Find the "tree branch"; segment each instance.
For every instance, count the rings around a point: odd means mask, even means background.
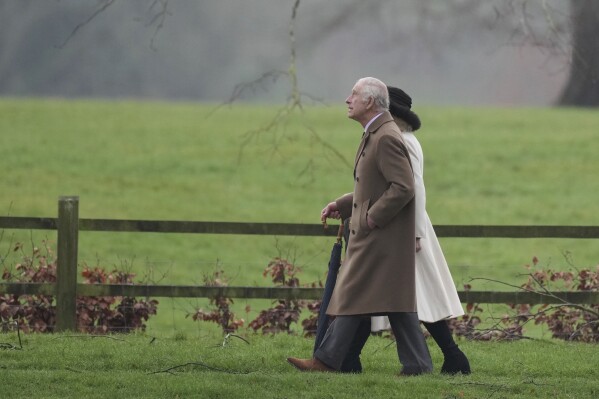
[[[147,374],[153,374],[166,373],[173,374],[172,371],[181,368],[188,366],[200,366],[207,369],[214,371],[223,372],[229,374],[249,374],[249,371],[243,372],[228,370],[214,367],[202,362],[189,362],[184,364],[173,366],[166,369],[150,372]]]
[[[290,79],[291,91],[285,105],[277,111],[270,121],[256,129],[247,131],[243,134],[237,161],[240,163],[246,148],[250,143],[256,140],[264,133],[271,133],[274,139],[271,151],[271,156],[277,153],[281,141],[287,137],[284,133],[280,138],[276,134],[277,128],[286,122],[295,111],[299,109],[300,113],[304,111],[302,101],[303,97],[313,98],[299,90],[297,71],[295,24],[301,0],[295,0],[293,4],[289,26],[290,56],[290,62],[287,71],[274,70],[265,73],[252,82],[237,84],[228,100],[219,105],[208,114],[209,116],[224,105],[229,105],[239,98],[248,90],[252,90],[270,80],[276,82],[282,75]],[[304,124],[305,128],[310,132],[310,139],[319,144],[324,148],[329,151],[345,165],[351,168],[351,165],[340,152],[318,135],[315,129]],[[313,171],[316,166],[312,158],[307,161],[306,167],[299,173],[299,177],[310,174],[312,181],[314,177]]]
[[[155,51],[157,51],[157,49],[154,45],[156,37],[160,30],[163,28],[166,17],[171,14],[167,8],[170,0],[155,0],[150,7],[150,12],[154,7],[155,5],[160,4],[160,8],[159,12],[155,14],[153,18],[145,26],[151,26],[157,21],[159,21],[155,29],[150,42],[150,48]]]
[[[113,4],[114,4],[115,0],[106,0],[106,2],[100,6],[97,10],[93,12],[91,16],[85,21],[77,25],[63,42],[63,43],[54,47],[61,49],[76,35],[79,30],[89,24],[93,20],[100,14]]]

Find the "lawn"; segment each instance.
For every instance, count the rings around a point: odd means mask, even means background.
[[[47,398],[169,397],[228,398],[358,398],[371,397],[434,398],[595,398],[599,393],[599,353],[593,346],[542,340],[492,343],[460,341],[460,346],[469,355],[473,368],[473,375],[452,377],[438,374],[443,355],[429,342],[435,370],[433,374],[407,378],[398,378],[399,365],[393,343],[387,338],[371,337],[363,352],[364,373],[357,375],[300,373],[284,360],[290,356],[310,357],[313,340],[285,334],[266,336],[250,334],[240,338],[232,336],[227,339],[208,329],[189,334],[159,337],[141,334],[94,337],[75,334],[29,335],[22,338],[22,350],[2,349],[0,361],[2,391],[14,398],[42,397]],[[19,347],[16,333],[0,334],[0,342]]]
[[[351,165],[360,133],[359,125],[346,118],[343,106],[309,106],[285,119],[272,131],[259,131],[276,116],[277,106],[246,105],[218,108],[209,104],[114,101],[72,101],[57,99],[0,99],[0,215],[56,217],[58,196],[79,195],[81,218],[318,223],[320,210],[327,202],[352,189]],[[418,135],[424,149],[428,210],[434,224],[599,225],[599,156],[599,114],[593,110],[573,109],[422,107],[416,109],[424,123]],[[274,256],[286,257],[303,269],[300,280],[307,283],[323,279],[332,242],[330,238],[274,237],[81,232],[79,244],[80,264],[133,270],[140,280],[165,284],[201,284],[204,276],[223,269],[233,285],[270,285],[261,272]],[[522,281],[523,267],[536,255],[540,266],[556,269],[595,267],[599,258],[599,247],[594,240],[552,239],[440,239],[458,287],[478,276],[513,282]],[[198,306],[205,306],[206,300],[171,300],[162,298],[158,317],[149,324],[149,332],[193,330],[196,326],[182,315]],[[0,264],[11,269],[22,254],[10,251],[16,241],[25,243],[26,254],[45,240],[55,248],[56,234],[46,231],[5,230],[0,238]],[[507,289],[477,280],[474,289]]]

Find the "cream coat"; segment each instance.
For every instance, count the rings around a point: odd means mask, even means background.
[[[326,314],[331,315],[382,314],[392,312],[416,312],[415,275],[415,220],[414,179],[407,148],[390,113],[385,112],[372,122],[362,139],[355,158],[354,179],[354,192],[343,196],[336,200],[342,219],[350,218],[350,237],[345,259],[338,274],[337,282]],[[378,227],[371,230],[367,223],[368,215]]]
[[[417,305],[419,320],[427,322],[433,322],[444,319],[457,317],[464,314],[456,288],[440,245],[426,210],[426,195],[423,177],[424,173],[424,158],[421,146],[414,134],[410,132],[401,133],[408,148],[411,161],[414,172],[415,184],[416,214],[416,237],[421,237],[421,250],[416,255],[416,285]],[[372,317],[372,330],[377,331],[390,328],[386,317]]]

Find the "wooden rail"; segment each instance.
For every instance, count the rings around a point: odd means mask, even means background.
[[[78,233],[83,231],[142,232],[169,233],[262,235],[319,236],[336,236],[337,226],[325,229],[319,224],[259,223],[145,220],[84,219],[78,217],[79,199],[75,196],[59,197],[57,218],[0,216],[0,229],[21,229],[56,230],[58,237],[57,260],[57,284],[15,283],[0,283],[0,294],[29,295],[56,295],[57,319],[56,331],[76,330],[76,296],[87,296],[206,297],[224,296],[232,298],[305,299],[320,299],[324,290],[320,288],[238,287],[181,286],[171,285],[143,285],[77,284]],[[435,225],[435,231],[439,237],[498,238],[560,238],[599,239],[599,226],[541,226]],[[566,302],[580,304],[599,303],[599,292],[562,291],[545,294],[523,291],[510,292],[480,291],[459,291],[460,300],[464,303],[501,303],[556,304]]]
[[[337,232],[336,226],[324,230],[321,224],[266,223],[222,222],[196,221],[136,220],[106,219],[87,219],[83,218],[79,220],[79,231],[145,232],[168,233],[261,235],[316,236],[335,236]],[[513,225],[435,225],[434,229],[438,237],[481,238],[560,238],[593,239],[599,238],[599,226],[570,226],[548,225],[523,226]],[[18,217],[0,216],[0,228],[19,229],[57,230],[58,224],[58,218],[37,217]]]
[[[296,288],[274,287],[238,286],[217,287],[209,286],[153,285],[85,284],[78,283],[76,287],[76,296],[120,296],[139,297],[208,298],[220,296],[232,298],[259,299],[298,299],[317,300],[321,298],[323,293],[323,288]],[[462,303],[494,303],[499,304],[512,303],[541,304],[559,304],[563,303],[582,304],[592,304],[599,303],[599,292],[585,291],[555,291],[544,294],[524,291],[509,292],[497,291],[458,291],[459,296]],[[0,283],[0,293],[19,295],[58,295],[57,285],[49,283]]]

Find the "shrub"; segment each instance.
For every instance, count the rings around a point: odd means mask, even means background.
[[[274,334],[282,332],[291,333],[291,325],[298,322],[302,309],[307,306],[308,301],[295,299],[279,299],[273,302],[275,305],[268,309],[262,310],[256,318],[250,322],[249,327],[256,331],[261,330],[263,334]],[[297,275],[302,270],[288,261],[277,256],[268,264],[263,273],[264,277],[270,275],[271,279],[275,286],[284,287],[300,287],[300,282]],[[312,317],[309,321],[303,323],[305,330],[312,327],[316,320]],[[316,307],[313,305],[309,307],[313,311]]]
[[[187,317],[191,316],[194,321],[204,321],[213,322],[219,324],[225,334],[233,333],[244,324],[244,319],[235,319],[235,315],[230,308],[234,302],[232,298],[221,296],[216,296],[210,299],[210,304],[213,308],[206,311],[202,309],[196,309],[194,313],[185,315]],[[219,287],[223,287],[228,285],[228,280],[225,278],[223,270],[218,270],[211,276],[204,276],[204,284],[208,286]]]
[[[124,333],[139,329],[145,330],[145,323],[151,315],[155,315],[157,311],[158,300],[143,300],[127,297],[94,297],[90,297],[77,297],[76,305],[77,329],[82,332],[95,333],[124,332]],[[6,294],[0,296],[0,320],[7,325],[16,320],[20,329],[26,332],[54,332],[56,322],[56,309],[54,297],[50,295],[12,295]],[[1,280],[8,282],[35,283],[55,283],[57,262],[55,255],[49,246],[44,241],[45,253],[35,246],[31,256],[24,255],[22,243],[16,243],[13,250],[23,252],[22,262],[16,265],[14,273],[5,268]],[[85,265],[81,273],[85,283],[90,284],[100,283],[105,284],[133,284],[133,274],[115,269],[108,273],[101,267],[91,268]]]
[[[520,286],[524,290],[541,294],[554,299],[558,299],[561,303],[551,305],[547,304],[538,305],[528,304],[508,304],[510,311],[498,319],[492,327],[483,329],[476,328],[481,322],[481,316],[482,309],[477,303],[468,303],[466,307],[466,313],[460,317],[449,321],[450,328],[455,335],[474,340],[512,340],[524,338],[524,326],[531,321],[538,325],[546,325],[551,332],[553,338],[571,341],[595,343],[599,342],[599,304],[574,304],[553,295],[550,291],[599,291],[599,265],[595,271],[584,269],[575,272],[569,271],[553,271],[549,269],[534,269],[529,265],[524,265],[528,272],[527,281]],[[537,266],[538,260],[535,256],[532,261],[533,266]],[[471,286],[466,284],[465,289],[469,290]]]
[[[563,304],[553,305],[544,304],[531,317],[536,324],[545,324],[552,333],[554,338],[570,341],[577,341],[593,343],[599,342],[599,304],[588,304],[584,305],[574,304],[562,300]],[[528,290],[533,290],[550,295],[549,292],[559,289],[566,290],[588,291],[599,292],[599,264],[595,270],[583,269],[575,272],[569,271],[535,270],[530,272],[526,283],[522,287]],[[527,312],[532,313],[532,306],[524,305]],[[534,257],[533,264],[538,263]]]

